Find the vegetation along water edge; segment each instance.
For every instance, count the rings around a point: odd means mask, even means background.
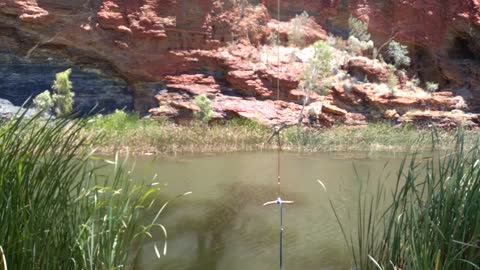
[[[194,120],[180,125],[167,119],[147,118],[141,118],[136,114],[118,110],[114,113],[106,115],[97,115],[89,118],[83,131],[86,136],[95,136],[100,132],[103,136],[98,142],[98,151],[108,155],[117,151],[140,155],[145,154],[165,155],[219,152],[271,150],[277,147],[275,142],[267,143],[268,138],[272,135],[273,129],[249,120],[241,119],[236,119],[208,124],[202,121]],[[289,127],[282,132],[282,149],[289,151],[374,151],[407,152],[411,149],[422,150],[429,150],[434,146],[439,150],[454,149],[455,130],[438,129],[434,127],[421,128],[417,126],[409,125],[397,126],[390,122],[374,122],[360,127],[338,125],[323,129],[294,126]],[[479,133],[476,129],[464,131],[466,145],[473,145]]]
[[[0,238],[0,269],[123,269],[131,265],[143,239],[154,229],[164,233],[165,238],[164,245],[154,247],[159,257],[166,252],[166,230],[161,224],[161,214],[165,207],[160,204],[159,189],[150,178],[147,184],[135,184],[132,174],[118,156],[110,160],[101,159],[95,156],[95,146],[99,136],[84,136],[85,121],[79,120],[44,118],[39,114],[27,120],[23,114],[0,124],[0,219],[1,223]],[[145,222],[143,216],[147,213],[155,217]]]

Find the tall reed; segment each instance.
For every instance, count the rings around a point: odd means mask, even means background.
[[[2,123],[0,130],[0,238],[1,253],[0,269],[8,267],[12,269],[113,269],[126,268],[131,261],[140,240],[155,226],[160,226],[155,222],[142,223],[142,214],[152,203],[158,194],[158,190],[149,185],[134,185],[130,177],[117,159],[110,177],[101,177],[99,170],[106,170],[104,162],[92,164],[95,140],[79,135],[84,127],[83,121],[70,121],[66,119],[42,119],[39,114],[27,120],[23,115],[18,115],[13,119]]]
[[[340,218],[332,202],[332,207],[345,239],[351,251],[356,269],[480,269],[480,143],[470,149],[465,149],[463,137],[460,133],[457,137],[455,150],[445,155],[438,154],[427,160],[418,158],[415,153],[404,159],[398,171],[394,190],[387,190],[381,182],[372,196],[362,186],[359,197],[357,213],[355,221],[357,228],[352,231],[347,230],[346,222]]]

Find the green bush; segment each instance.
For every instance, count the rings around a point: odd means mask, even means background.
[[[139,128],[141,124],[139,115],[136,113],[128,113],[122,110],[117,110],[111,114],[103,115],[99,114],[95,116],[88,121],[89,122],[87,126],[88,129],[104,130],[107,132],[120,132],[124,131],[128,129],[134,129]]]
[[[212,119],[213,115],[213,111],[211,106],[211,102],[208,97],[204,94],[203,94],[196,96],[194,103],[200,110],[200,111],[194,113],[194,116],[198,119],[205,123],[207,123]]]
[[[71,113],[73,109],[74,98],[74,93],[72,92],[73,86],[69,78],[71,72],[71,68],[56,74],[56,78],[52,86],[53,94],[52,96],[49,90],[47,90],[36,96],[34,100],[34,105],[38,110],[47,112],[53,107],[55,112],[58,117],[62,117],[67,115]]]
[[[300,85],[305,91],[315,91],[325,95],[325,79],[332,74],[332,68],[331,63],[333,59],[333,54],[327,42],[323,41],[318,41],[313,44],[314,53],[311,59],[306,63],[304,68],[302,74]]]
[[[439,84],[437,83],[431,82],[427,82],[426,85],[426,90],[431,93],[436,92],[439,88]]]
[[[55,111],[58,116],[63,116],[67,115],[71,113],[73,108],[73,100],[74,94],[72,91],[73,86],[69,78],[72,69],[68,69],[63,72],[57,73],[56,78],[53,85],[52,84],[52,89],[54,93],[52,98],[55,103]]]
[[[54,105],[54,101],[53,101],[51,96],[49,90],[45,90],[45,91],[36,96],[33,101],[34,105],[38,110],[42,112],[47,113],[52,109]]]
[[[395,65],[398,69],[398,67],[406,66],[410,66],[411,62],[411,60],[409,56],[408,55],[408,51],[407,46],[400,44],[394,40],[389,43],[387,51],[387,57],[391,63]]]
[[[358,39],[359,41],[363,41],[367,42],[370,40],[371,36],[368,31],[368,23],[362,21],[352,16],[350,16],[348,20],[349,30],[350,30],[349,35],[350,37],[354,37]]]
[[[360,41],[357,37],[353,36],[350,36],[347,41],[348,46],[348,50],[353,53],[358,54],[362,53],[362,52],[374,49],[374,45],[373,41],[370,40],[366,41]]]
[[[309,17],[308,13],[305,10],[302,14],[298,15],[296,15],[296,17],[291,20],[291,31],[289,37],[289,41],[290,45],[301,47],[305,46],[305,31],[304,29],[308,21]]]

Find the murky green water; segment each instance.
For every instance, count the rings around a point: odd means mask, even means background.
[[[162,215],[161,223],[168,229],[168,252],[165,257],[157,258],[153,247],[154,243],[163,248],[163,235],[159,232],[146,242],[136,260],[136,269],[209,270],[217,269],[228,270],[261,270],[278,269],[279,251],[279,211],[277,206],[263,207],[264,202],[277,199],[276,172],[276,154],[272,152],[262,153],[241,153],[165,159],[141,158],[136,161],[136,174],[148,178],[156,173],[165,197],[172,197],[190,190],[194,193],[172,203]],[[369,173],[371,182],[381,181],[394,182],[386,179],[387,171],[397,168],[403,156],[361,153],[349,154],[309,154],[283,153],[281,161],[281,194],[284,199],[294,200],[296,204],[284,206],[284,269],[298,270],[321,269],[350,269],[351,259],[345,245],[337,223],[328,203],[328,197],[333,200],[342,218],[348,220],[348,212],[356,210],[359,184],[353,168],[354,164],[359,175],[366,179]],[[316,179],[322,179],[329,192],[323,191]]]

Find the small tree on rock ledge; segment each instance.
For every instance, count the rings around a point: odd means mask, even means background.
[[[304,91],[315,91],[321,94],[325,94],[325,85],[327,85],[325,79],[331,75],[331,62],[333,59],[333,54],[327,42],[323,41],[316,41],[313,46],[314,53],[312,58],[308,60],[303,70],[300,85]]]
[[[60,117],[66,116],[72,112],[74,100],[73,101],[74,94],[72,91],[73,85],[69,78],[72,69],[68,69],[63,72],[56,73],[56,78],[52,86],[53,96],[48,89],[46,90],[34,98],[34,104],[37,109],[42,111],[47,112],[53,108],[57,116]]]
[[[72,112],[73,106],[73,100],[74,94],[72,91],[73,86],[69,78],[71,73],[71,69],[67,69],[66,71],[62,72],[56,74],[56,79],[53,83],[52,88],[54,92],[52,98],[55,103],[55,111],[57,115],[61,117],[66,115]]]
[[[388,47],[387,54],[388,59],[398,68],[404,66],[410,66],[411,62],[411,60],[408,54],[407,46],[403,45],[399,43],[394,40],[393,40],[389,43]]]
[[[54,106],[54,102],[53,101],[50,93],[49,90],[45,90],[45,91],[36,96],[33,101],[34,105],[37,109],[43,113],[48,114],[53,107]]]
[[[368,23],[361,20],[352,16],[350,16],[348,20],[349,27],[350,31],[349,32],[349,36],[352,36],[356,38],[360,41],[364,41],[366,42],[370,40],[371,36],[368,31]]]
[[[205,123],[207,123],[212,119],[213,115],[213,111],[211,106],[211,102],[205,94],[201,94],[196,97],[194,103],[200,110],[199,112],[194,112],[194,116],[198,119]]]
[[[289,36],[289,41],[290,45],[295,46],[301,47],[305,46],[306,41],[305,38],[306,32],[305,34],[305,29],[304,29],[307,23],[308,23],[309,17],[308,13],[304,11],[301,15],[296,15],[296,17],[291,20],[291,28]]]

